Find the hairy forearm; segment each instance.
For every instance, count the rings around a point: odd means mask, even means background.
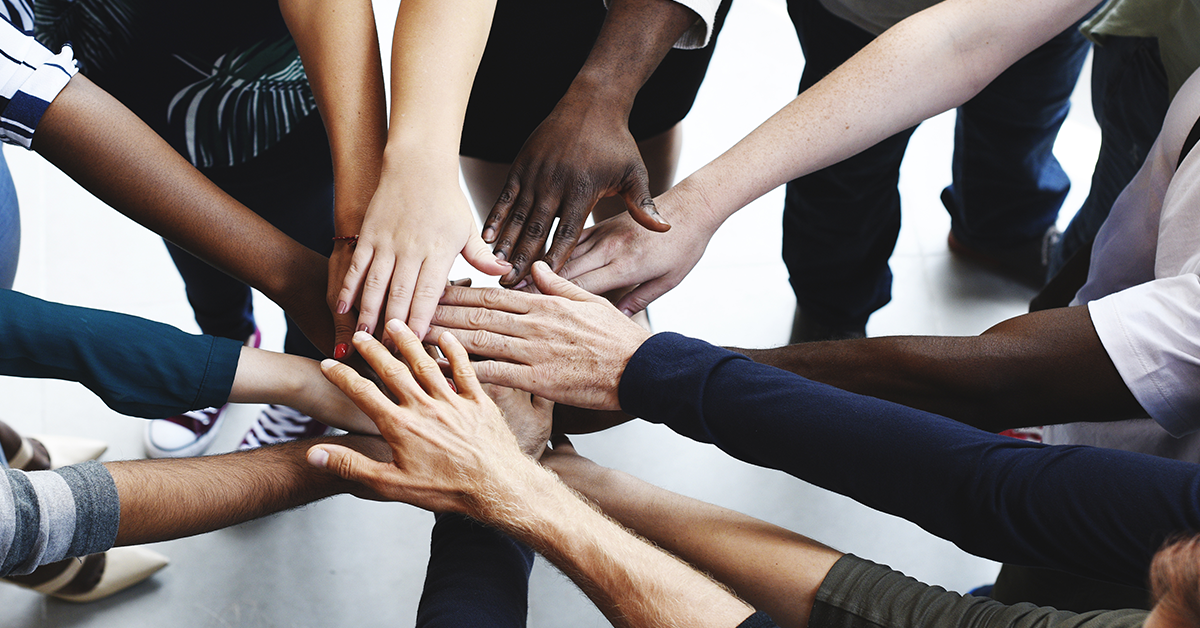
[[[120,525],[115,544],[128,545],[160,541],[200,534],[296,507],[356,488],[353,484],[308,465],[305,461],[306,449],[316,442],[336,443],[386,457],[384,446],[369,437],[345,436],[278,444],[248,451],[194,458],[126,461],[105,463],[115,482],[120,500]]]
[[[583,502],[552,475],[531,462],[522,472],[520,481],[508,484],[503,498],[498,497],[479,514],[480,518],[533,547],[565,573],[580,587],[615,626],[626,627],[673,626],[733,628],[754,611],[711,580],[677,559],[634,536]]]
[[[572,460],[565,466],[553,459],[549,464],[568,485],[599,506],[606,514],[656,545],[678,556],[728,586],[757,609],[767,612],[782,627],[806,627],[816,593],[829,570],[842,554],[813,540],[743,514],[674,493],[647,483],[626,473],[601,467],[583,459]]]
[[[367,207],[378,184],[382,156],[387,137],[385,95],[378,39],[371,2],[363,0],[345,0],[330,3],[311,0],[279,0],[282,14],[296,42],[330,141],[335,179],[335,224],[338,235],[357,235]]]
[[[809,89],[723,155],[688,178],[693,188],[705,192],[695,200],[711,203],[709,210],[722,220],[779,184],[838,162],[898,132],[968,100],[1008,66],[1075,21],[1097,3],[1093,0],[1069,0],[1002,2],[991,0],[946,0],[894,26],[819,83]],[[681,204],[692,205],[692,198]]]
[[[1119,376],[1092,325],[1086,307],[1053,309],[1012,318],[975,337],[935,337],[901,336],[859,340],[800,344],[765,350],[734,349],[757,361],[850,391],[892,401],[947,416],[982,429],[998,432],[1009,428],[1084,420],[1097,422],[1146,416]]]
[[[586,62],[563,99],[567,101],[592,100],[598,95],[604,98],[604,106],[622,111],[627,117],[638,91],[649,78],[678,39],[697,19],[696,12],[671,0],[612,0],[604,23]]]
[[[49,107],[40,122],[32,148],[108,205],[220,269],[258,289],[299,320],[306,318],[296,314],[324,309],[326,259],[296,242],[212,184],[129,110],[81,75],[76,75]],[[324,313],[331,336],[332,319]],[[307,334],[318,328],[309,324]]]

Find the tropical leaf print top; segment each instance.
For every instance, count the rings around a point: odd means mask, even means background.
[[[248,161],[281,140],[317,108],[295,44],[287,30],[276,2],[269,0],[215,0],[207,2],[135,0],[34,0],[35,35],[51,48],[70,41],[83,73],[125,104],[198,168],[234,166]]]

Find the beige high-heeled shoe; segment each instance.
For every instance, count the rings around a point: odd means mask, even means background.
[[[9,462],[10,467],[24,470],[36,455],[31,439],[39,441],[46,448],[52,469],[97,459],[107,450],[107,444],[98,440],[56,435],[32,435],[22,438],[21,446],[17,453]]]
[[[167,557],[146,548],[134,546],[114,548],[99,554],[94,554],[78,559],[70,559],[61,573],[40,584],[32,585],[21,582],[22,578],[8,578],[15,584],[65,601],[84,603],[98,600],[137,584],[165,567],[170,562]],[[93,578],[97,569],[101,573],[93,586],[80,591],[81,586],[87,586],[86,582],[74,582],[78,577]]]

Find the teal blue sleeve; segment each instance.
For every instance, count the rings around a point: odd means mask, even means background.
[[[168,325],[118,313],[52,303],[9,290],[0,290],[0,374],[22,377],[49,378],[80,382],[103,400],[106,405],[123,414],[147,418],[164,418],[190,410],[221,405],[228,400],[242,344],[234,340],[189,334]]]

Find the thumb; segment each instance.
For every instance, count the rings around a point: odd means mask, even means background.
[[[632,218],[639,224],[647,229],[657,232],[664,232],[670,229],[671,225],[660,215],[649,189],[649,177],[644,165],[640,162],[627,175],[621,195]]]
[[[360,483],[371,484],[378,475],[376,467],[382,464],[342,445],[322,444],[311,447],[306,454],[306,459],[309,464],[315,467],[327,470],[347,480]]]
[[[675,284],[661,277],[642,284],[622,297],[615,305],[625,316],[631,316],[645,309],[652,302],[673,288]]]
[[[586,291],[554,273],[544,261],[536,261],[531,269],[535,285],[542,294],[564,297],[573,301],[593,301],[597,299],[604,299]]]
[[[512,264],[506,261],[497,259],[495,255],[480,235],[473,232],[462,250],[463,257],[474,267],[487,275],[496,276],[504,275],[512,270]]]

